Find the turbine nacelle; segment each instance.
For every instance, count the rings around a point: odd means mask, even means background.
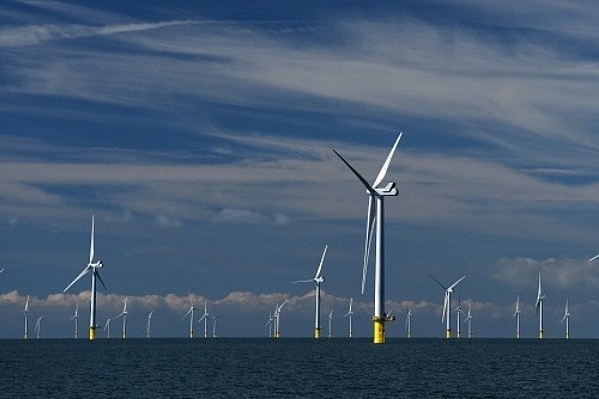
[[[316,284],[320,284],[324,282],[325,282],[325,280],[324,276],[320,276],[316,278],[315,277],[314,281]]]
[[[392,182],[389,182],[385,187],[379,188],[374,188],[374,189],[378,196],[396,196],[400,193],[396,187],[396,183]],[[368,194],[372,194],[368,191],[367,192]]]

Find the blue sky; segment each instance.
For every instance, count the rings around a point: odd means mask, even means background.
[[[289,284],[313,276],[325,243],[329,245],[325,267],[323,314],[335,308],[335,331],[345,333],[348,298],[355,297],[357,335],[371,335],[372,279],[364,296],[359,293],[367,198],[363,188],[330,150],[335,148],[369,179],[373,179],[400,130],[405,134],[386,178],[398,182],[400,197],[387,199],[387,307],[402,319],[406,308],[412,307],[414,336],[442,336],[441,311],[443,294],[428,273],[448,283],[466,274],[459,291],[463,303],[472,302],[476,335],[506,337],[513,335],[513,306],[518,293],[523,303],[523,336],[535,336],[536,273],[543,273],[547,336],[563,336],[561,318],[566,297],[570,299],[572,336],[597,337],[599,265],[585,262],[599,250],[598,68],[596,29],[599,9],[593,2],[513,1],[479,4],[459,1],[371,2],[244,2],[101,2],[8,1],[0,12],[0,252],[5,272],[0,275],[0,337],[20,337],[25,296],[32,295],[32,314],[45,316],[47,336],[68,336],[75,302],[81,303],[82,325],[87,323],[88,280],[78,283],[66,296],[60,292],[87,264],[91,213],[96,215],[96,255],[104,261],[103,278],[109,289],[100,297],[100,320],[119,314],[125,295],[130,296],[130,334],[142,336],[146,314],[153,308],[155,336],[185,336],[189,292],[199,306],[207,299],[223,336],[262,336],[268,312],[278,302],[288,298],[282,321],[284,335],[311,336],[313,299],[311,287]],[[405,335],[402,320],[388,327],[390,337]]]

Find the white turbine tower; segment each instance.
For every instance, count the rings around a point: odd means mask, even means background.
[[[146,338],[151,338],[151,322],[154,310],[153,312],[153,310],[147,315],[146,326]]]
[[[38,317],[35,324],[35,329],[36,337],[38,340],[41,336],[41,321],[43,318],[43,316],[39,316],[41,317]]]
[[[74,338],[77,339],[78,337],[78,321],[79,317],[78,310],[78,304],[76,304],[76,307],[75,312],[72,318],[73,321],[74,319]]]
[[[205,301],[205,308],[204,313],[200,319],[199,318],[198,322],[204,321],[204,338],[208,338],[208,333],[207,326],[208,318],[209,314],[207,310],[207,301]]]
[[[280,317],[281,311],[283,307],[286,303],[287,299],[280,305],[276,305],[274,313],[275,331],[275,338],[280,338]]]
[[[406,319],[405,328],[407,332],[407,338],[411,338],[412,337],[411,320],[412,316],[413,316],[411,307],[406,314]]]
[[[24,339],[28,339],[28,323],[29,303],[29,296],[28,294],[26,301],[26,303],[24,309]]]
[[[212,328],[212,337],[215,338],[217,337],[217,332],[216,334],[217,328],[217,323],[218,317],[217,317],[213,315],[212,318],[213,323]]]
[[[544,337],[543,314],[543,304],[546,297],[542,292],[541,283],[541,274],[539,271],[538,280],[538,292],[536,304],[536,309],[539,316],[539,330],[538,335],[539,339],[545,338]]]
[[[451,294],[456,286],[466,277],[465,275],[448,287],[446,287],[434,277],[435,276],[430,275],[433,280],[437,282],[445,291],[443,308],[442,321],[446,323],[446,338],[451,338],[451,314],[450,316],[451,308]]]
[[[268,329],[268,337],[271,338],[273,337],[273,325],[274,319],[272,314],[269,310],[269,317],[266,323],[265,322],[265,327],[269,328]]]
[[[63,293],[65,292],[81,278],[89,272],[91,271],[91,287],[90,310],[90,316],[89,339],[92,340],[96,338],[96,330],[98,327],[96,324],[96,279],[99,280],[106,290],[106,287],[99,274],[98,270],[104,266],[101,260],[99,260],[94,262],[94,217],[92,214],[91,232],[90,253],[88,265],[84,269],[63,291]]]
[[[472,309],[471,302],[469,302],[469,306],[466,318],[467,324],[468,322],[467,326],[468,332],[467,331],[468,337],[468,338],[472,338],[472,328],[471,328],[473,316],[472,318]]]
[[[195,309],[193,301],[193,300],[190,293],[189,295],[190,305],[190,307],[186,313],[183,317],[183,319],[189,315],[190,316],[189,333],[189,338],[194,338],[194,311]]]
[[[569,301],[566,298],[565,310],[563,318],[562,317],[561,322],[565,322],[565,338],[568,339],[570,338],[569,319],[570,319],[569,305]]]
[[[375,241],[376,245],[375,264],[374,313],[373,319],[374,335],[373,339],[375,344],[381,344],[385,343],[385,322],[395,320],[385,313],[385,279],[384,274],[385,270],[384,233],[384,198],[388,196],[398,196],[398,191],[394,182],[389,183],[383,187],[379,187],[386,175],[390,163],[402,136],[402,133],[400,133],[393,146],[373,184],[371,186],[336,150],[332,150],[354,174],[365,187],[369,196],[369,202],[367,216],[362,285],[362,295],[364,292],[365,282],[369,260],[370,247],[373,230],[375,230]]]
[[[332,327],[333,311],[335,310],[331,309],[331,311],[328,316],[328,338],[332,338]]]
[[[115,319],[119,319],[117,318],[122,317],[123,322],[122,323],[122,336],[121,336],[123,339],[127,337],[127,332],[126,327],[128,311],[127,310],[127,297],[126,295],[124,302],[124,307],[121,313],[114,318]]]
[[[456,336],[457,338],[461,338],[461,323],[460,323],[463,312],[461,308],[461,301],[459,297],[458,300],[458,305],[455,309],[456,315]]]
[[[314,338],[316,339],[320,338],[321,333],[320,316],[321,289],[321,285],[325,280],[322,274],[322,269],[327,249],[327,245],[326,244],[321,258],[320,263],[315,275],[311,280],[305,280],[295,281],[292,283],[310,283],[314,282],[315,286],[315,317]]]
[[[348,317],[349,321],[349,329],[348,334],[349,338],[352,338],[353,334],[352,329],[352,316],[354,313],[352,310],[353,298],[350,298],[349,310],[348,311],[344,316],[344,317]]]
[[[110,338],[110,326],[111,318],[108,318],[104,326],[103,330],[107,331],[107,338]]]
[[[515,306],[515,311],[513,315],[513,316],[516,320],[516,338],[519,339],[520,337],[520,315],[521,313],[519,296],[518,294],[517,299]]]

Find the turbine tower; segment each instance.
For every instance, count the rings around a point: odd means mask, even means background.
[[[73,321],[74,319],[74,338],[77,339],[78,337],[78,320],[79,316],[78,311],[78,304],[76,304],[76,307],[74,315],[72,318]]]
[[[350,298],[349,310],[348,311],[344,316],[349,318],[349,335],[348,333],[349,338],[352,338],[353,335],[352,330],[352,316],[354,313],[352,310],[353,298]]]
[[[212,337],[215,338],[217,337],[216,330],[218,317],[217,317],[213,315],[212,318],[213,323],[212,328]]]
[[[332,325],[333,313],[333,309],[331,309],[331,311],[328,316],[328,338],[332,338]]]
[[[117,318],[122,317],[123,321],[122,326],[122,337],[123,339],[127,337],[127,333],[126,326],[128,312],[127,311],[127,297],[126,295],[124,302],[124,307],[122,312],[113,319],[119,319]]]
[[[461,315],[463,312],[461,308],[461,301],[458,294],[458,305],[455,309],[456,315],[456,336],[457,338],[461,338],[461,322],[460,324],[461,319]]]
[[[518,294],[517,299],[515,306],[515,311],[513,315],[514,318],[516,318],[516,338],[519,339],[520,337],[520,313],[521,315],[520,304],[519,296]]]
[[[98,327],[96,324],[96,279],[99,280],[103,287],[107,289],[99,274],[98,270],[103,267],[102,260],[94,261],[94,217],[92,214],[91,232],[90,253],[88,265],[84,269],[63,291],[63,293],[65,292],[81,278],[89,272],[91,271],[91,287],[90,310],[90,316],[89,339],[92,340],[96,338],[96,330]]]
[[[271,338],[273,337],[273,322],[274,320],[271,312],[269,310],[269,316],[268,320],[265,324],[265,327],[268,327],[268,337]]]
[[[110,326],[111,318],[108,318],[104,326],[103,330],[107,331],[107,338],[110,338]]]
[[[194,309],[195,309],[193,301],[193,300],[190,293],[189,295],[190,305],[190,307],[186,313],[183,317],[184,318],[188,316],[189,314],[190,318],[189,333],[189,338],[194,338]]]
[[[198,322],[204,321],[204,338],[208,338],[208,333],[207,326],[208,318],[209,314],[207,310],[207,301],[205,301],[205,308],[204,313],[200,319],[199,318]]]
[[[562,317],[561,322],[564,322],[565,320],[565,338],[568,339],[570,338],[569,321],[570,315],[569,310],[569,306],[568,299],[566,299],[565,310],[563,318]]]
[[[411,324],[411,319],[413,315],[412,313],[412,309],[410,308],[407,313],[406,315],[406,319],[405,328],[407,332],[407,338],[411,338],[412,337]]]
[[[322,269],[327,249],[327,244],[324,249],[319,266],[314,277],[309,280],[305,280],[295,281],[292,283],[310,283],[314,282],[315,286],[315,317],[314,338],[316,339],[320,338],[321,333],[320,316],[321,289],[321,285],[325,280],[322,274]]]
[[[445,291],[443,308],[442,321],[446,323],[446,338],[451,338],[451,319],[450,315],[451,309],[451,293],[453,293],[455,287],[466,277],[465,275],[448,287],[446,287],[434,277],[435,276],[430,275],[433,280],[437,282]]]
[[[365,282],[369,260],[370,247],[373,230],[375,230],[375,242],[376,246],[375,265],[374,312],[373,319],[374,335],[373,340],[375,344],[381,344],[385,343],[385,322],[394,320],[394,317],[389,317],[385,312],[385,279],[384,274],[385,270],[384,233],[384,198],[388,196],[398,196],[398,191],[394,182],[389,183],[383,187],[379,187],[386,175],[390,163],[402,136],[402,133],[400,133],[393,146],[373,184],[371,186],[334,148],[333,151],[354,174],[365,187],[369,196],[369,202],[367,216],[363,271],[362,288],[361,292],[364,293]]]
[[[539,271],[538,284],[538,292],[536,305],[536,309],[539,316],[539,330],[538,335],[539,339],[543,339],[544,337],[543,318],[543,304],[546,297],[542,292],[541,283],[541,274]]]
[[[26,301],[26,303],[24,309],[24,339],[28,339],[28,323],[29,303],[29,296],[28,294]]]
[[[151,338],[151,324],[152,316],[154,311],[153,310],[147,315],[146,330],[146,338]]]
[[[467,328],[468,330],[467,335],[468,333],[468,338],[472,338],[472,330],[471,326],[473,317],[472,316],[472,309],[471,302],[469,302],[469,306],[466,318],[467,324]]]
[[[275,338],[280,338],[280,317],[281,311],[283,307],[286,303],[287,299],[280,305],[276,305],[274,313],[275,329]]]
[[[41,336],[41,321],[43,318],[43,316],[39,316],[41,317],[38,317],[35,324],[35,329],[36,337],[38,340]]]

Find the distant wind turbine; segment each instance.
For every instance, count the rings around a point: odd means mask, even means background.
[[[322,274],[322,269],[327,250],[327,246],[326,244],[321,258],[320,263],[315,275],[312,279],[306,280],[294,281],[293,283],[315,283],[315,317],[314,338],[316,339],[320,338],[321,333],[320,316],[321,289],[321,285],[325,280]]]
[[[195,309],[193,301],[191,294],[189,294],[190,306],[187,312],[186,313],[183,317],[183,319],[189,315],[190,316],[189,327],[189,338],[194,338],[194,311]]]
[[[349,338],[352,338],[353,333],[352,332],[352,316],[354,313],[352,310],[353,298],[350,298],[349,310],[348,311],[344,316],[344,317],[348,317],[349,321],[349,329],[348,334]]]
[[[446,323],[446,338],[451,338],[451,314],[450,316],[451,308],[451,293],[453,293],[455,287],[466,277],[465,275],[448,287],[446,287],[433,276],[429,274],[433,280],[439,284],[445,291],[443,308],[442,321]]]
[[[24,308],[24,339],[28,339],[28,323],[29,303],[29,294],[26,299],[26,302]]]
[[[468,334],[468,338],[472,338],[472,330],[471,326],[473,317],[472,316],[472,304],[473,303],[469,302],[469,306],[466,318],[467,323]]]
[[[536,304],[536,309],[539,316],[539,330],[538,335],[539,339],[545,338],[544,337],[543,314],[543,304],[546,297],[542,292],[541,283],[541,274],[539,271],[538,280],[538,292]]]
[[[520,337],[520,313],[521,315],[520,302],[519,296],[518,294],[515,307],[515,311],[513,315],[514,318],[516,318],[516,338],[519,339]]]
[[[79,317],[78,310],[78,304],[76,304],[76,307],[75,312],[72,318],[73,321],[74,319],[74,338],[77,339],[78,337],[78,321]]]
[[[122,312],[113,319],[119,319],[117,318],[122,317],[123,322],[122,323],[122,336],[121,336],[123,339],[127,337],[127,328],[126,330],[127,322],[127,317],[128,313],[127,308],[127,302],[128,298],[126,295],[124,302],[124,306]]]
[[[406,319],[405,328],[407,332],[407,338],[411,338],[412,336],[411,319],[413,315],[412,312],[412,308],[408,309],[406,316]]]
[[[328,316],[328,338],[332,338],[332,327],[333,311],[334,311],[332,308]]]
[[[89,339],[92,340],[96,338],[96,330],[98,327],[96,324],[96,279],[99,280],[106,290],[106,287],[99,274],[98,270],[104,266],[101,260],[99,260],[94,262],[94,217],[92,214],[91,232],[90,253],[88,265],[84,269],[63,291],[63,293],[65,292],[81,278],[89,272],[91,271],[91,287],[90,310],[90,316]]]
[[[280,338],[280,317],[281,311],[283,307],[287,302],[287,298],[281,305],[277,304],[275,308],[274,314],[275,328],[275,338]]]
[[[207,310],[207,301],[205,301],[205,308],[204,313],[198,321],[199,322],[204,321],[204,338],[208,338],[207,326],[208,318],[209,314]]]
[[[41,321],[43,318],[43,316],[39,316],[41,317],[38,317],[35,324],[35,329],[36,337],[38,340],[41,336]]]
[[[264,326],[268,328],[268,337],[271,338],[273,337],[273,323],[274,319],[271,312],[269,310],[269,316],[267,321]]]
[[[458,305],[455,309],[456,315],[456,336],[457,338],[461,338],[461,323],[460,323],[463,312],[461,308],[461,301],[458,294]]]
[[[566,299],[565,310],[563,318],[562,317],[561,322],[565,322],[565,338],[568,339],[570,338],[570,333],[569,322],[570,316],[569,307],[569,303],[568,299]]]
[[[369,196],[369,200],[366,229],[362,285],[362,295],[364,292],[365,283],[369,259],[370,246],[373,230],[375,230],[375,241],[376,245],[375,262],[374,315],[372,319],[374,324],[374,336],[373,340],[375,344],[381,344],[385,343],[385,322],[395,320],[385,313],[385,279],[384,275],[385,269],[384,235],[384,198],[388,196],[397,196],[399,193],[394,182],[389,183],[383,187],[379,187],[386,175],[390,163],[402,136],[402,133],[400,133],[376,178],[372,185],[349,164],[338,152],[333,149],[333,151],[352,172],[365,187]]]
[[[153,312],[153,310],[147,315],[146,326],[146,338],[151,338],[151,322],[154,310]]]
[[[212,318],[213,323],[212,328],[212,337],[215,338],[217,337],[217,332],[216,334],[217,328],[217,323],[218,317],[217,317],[213,315]]]
[[[110,326],[111,318],[108,318],[104,326],[103,331],[104,329],[107,333],[107,338],[110,338]]]

